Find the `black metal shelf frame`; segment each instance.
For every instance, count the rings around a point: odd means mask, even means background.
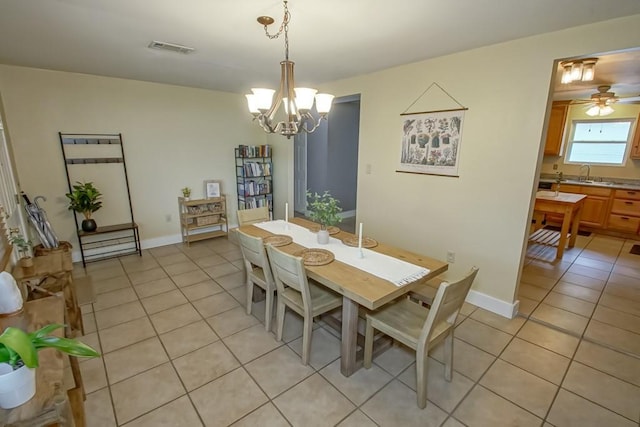
[[[80,164],[122,164],[122,171],[124,176],[129,207],[130,222],[104,226],[100,226],[93,232],[84,232],[79,225],[77,215],[73,214],[76,227],[76,232],[79,243],[83,266],[90,262],[138,253],[142,257],[138,225],[135,223],[125,159],[122,134],[76,134],[59,132],[60,143],[64,161],[69,192],[73,191],[69,166]],[[65,147],[71,145],[75,146],[90,145],[97,145],[120,146],[120,156],[114,157],[70,157]],[[101,252],[88,254],[85,252],[97,249]],[[127,245],[118,249],[108,249],[122,245]],[[113,237],[113,233],[120,233],[119,237]]]

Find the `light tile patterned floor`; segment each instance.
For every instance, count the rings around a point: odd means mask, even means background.
[[[554,262],[547,248],[530,248],[521,286],[522,317],[509,320],[470,305],[464,307],[456,330],[453,382],[444,381],[442,347],[432,350],[429,378],[429,403],[423,411],[416,406],[414,355],[403,346],[395,346],[377,358],[371,370],[361,370],[348,379],[339,373],[339,337],[321,321],[315,326],[310,367],[300,364],[302,322],[288,312],[283,343],[263,327],[264,302],[253,304],[253,316],[245,314],[240,252],[235,244],[220,238],[188,246],[173,245],[147,250],[142,257],[133,256],[90,264],[86,271],[92,278],[97,295],[95,303],[83,306],[87,342],[101,349],[103,357],[80,362],[87,393],[85,407],[89,426],[376,426],[494,426],[509,425],[602,426],[637,426],[640,419],[640,256],[627,254],[633,242],[601,237],[579,238],[579,248],[569,250],[563,262]],[[79,267],[75,274],[86,274]]]

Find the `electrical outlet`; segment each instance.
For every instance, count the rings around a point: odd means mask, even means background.
[[[166,222],[171,222],[172,220],[172,215],[170,214],[166,214],[165,218]]]
[[[558,168],[558,164],[553,164],[553,170],[557,170]]]
[[[455,261],[455,252],[453,251],[447,251],[447,256],[446,258],[448,263],[454,263]]]
[[[365,174],[371,174],[372,172],[372,165],[370,164],[366,164],[365,167]]]

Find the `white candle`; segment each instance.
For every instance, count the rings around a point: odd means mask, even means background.
[[[288,222],[288,202],[286,202],[285,205],[285,222]]]
[[[359,226],[359,227],[358,246],[361,251],[362,248],[362,239],[363,227],[363,223],[360,223]]]

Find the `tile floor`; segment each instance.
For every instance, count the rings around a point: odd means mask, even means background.
[[[253,305],[253,316],[245,315],[240,250],[227,240],[215,239],[188,246],[174,245],[147,250],[142,257],[134,256],[90,264],[86,272],[92,277],[96,293],[95,303],[83,306],[86,342],[100,349],[103,356],[80,363],[87,394],[85,406],[89,426],[377,426],[637,426],[640,419],[639,297],[640,256],[626,255],[631,242],[596,237],[580,240],[580,247],[569,251],[564,263],[545,262],[546,249],[532,247],[521,283],[523,317],[508,320],[465,303],[456,332],[453,382],[443,381],[443,348],[433,349],[429,378],[429,404],[421,411],[416,405],[413,355],[398,345],[378,357],[370,370],[361,370],[348,379],[339,373],[339,337],[321,322],[315,326],[310,367],[300,365],[301,323],[294,315],[287,315],[284,342],[279,342],[263,326],[264,301]],[[76,274],[85,274],[79,267]]]

